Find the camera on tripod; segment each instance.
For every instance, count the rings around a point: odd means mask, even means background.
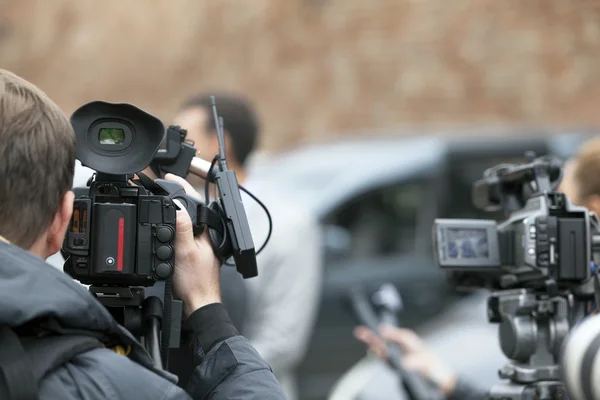
[[[171,126],[166,130],[159,119],[130,104],[118,104],[96,101],[82,106],[73,113],[71,120],[76,136],[78,158],[82,164],[96,171],[86,188],[74,188],[76,197],[72,219],[63,244],[64,271],[82,283],[90,285],[90,290],[126,329],[139,338],[143,338],[157,366],[166,366],[168,347],[178,347],[178,338],[181,321],[181,302],[172,299],[171,278],[175,270],[176,200],[180,202],[190,215],[196,236],[207,231],[215,255],[223,262],[233,257],[237,270],[247,279],[257,275],[256,253],[235,173],[227,168],[222,123],[216,126],[221,150],[212,163],[196,158],[193,145],[185,141],[186,131],[177,126]],[[211,203],[206,203],[187,194],[179,184],[161,179],[152,180],[140,172],[150,165],[158,173],[171,172],[185,178],[190,171],[201,175],[218,187],[219,197]],[[157,296],[145,297],[144,288],[165,281],[164,304]],[[213,113],[217,114],[213,97]]]
[[[598,256],[600,229],[597,217],[585,208],[573,205],[557,188],[561,178],[562,163],[554,158],[529,156],[529,161],[521,165],[502,164],[485,171],[484,178],[473,185],[473,201],[475,206],[486,211],[503,210],[506,220],[500,223],[494,220],[436,219],[433,229],[436,261],[439,267],[448,271],[451,278],[459,287],[492,289],[493,293],[488,300],[488,320],[499,325],[499,339],[503,353],[512,361],[499,371],[500,378],[510,380],[507,384],[494,387],[490,392],[490,399],[558,399],[565,395],[559,364],[560,348],[570,329],[585,316],[590,303],[594,299],[591,266]]]
[[[476,207],[486,211],[503,210],[507,220],[500,223],[493,220],[437,219],[434,224],[435,255],[440,268],[450,270],[461,286],[484,287],[496,290],[518,287],[539,288],[551,281],[559,286],[572,288],[589,279],[593,237],[599,233],[598,219],[585,208],[573,205],[563,194],[556,191],[561,175],[561,164],[556,158],[542,157],[521,165],[503,165],[487,170],[483,179],[473,185],[473,201]]]

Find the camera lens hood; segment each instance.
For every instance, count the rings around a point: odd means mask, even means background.
[[[165,131],[163,123],[157,118],[133,105],[125,103],[112,103],[101,101],[93,101],[82,106],[73,113],[70,120],[76,135],[76,157],[83,165],[102,173],[116,175],[122,175],[136,173],[147,167],[153,159],[161,144]]]

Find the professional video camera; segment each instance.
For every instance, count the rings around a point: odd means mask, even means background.
[[[594,296],[592,281],[591,264],[595,259],[600,230],[598,219],[585,208],[575,206],[561,193],[556,190],[561,178],[561,163],[555,158],[530,155],[527,163],[520,165],[500,165],[485,171],[483,179],[473,185],[473,200],[476,207],[488,211],[504,210],[506,221],[499,223],[493,220],[437,219],[433,228],[436,256],[439,267],[446,269],[458,286],[473,288],[488,288],[494,291],[487,301],[489,322],[499,323],[499,338],[502,351],[512,361],[499,371],[500,378],[510,380],[507,384],[496,386],[490,390],[490,399],[563,399],[564,391],[558,361],[561,345],[571,328],[584,317]]]
[[[86,104],[75,111],[71,118],[77,141],[77,157],[82,164],[97,171],[88,183],[89,188],[77,188],[72,220],[63,244],[64,271],[86,285],[125,328],[144,341],[157,366],[167,367],[169,347],[178,347],[182,308],[181,302],[172,298],[171,278],[174,272],[175,250],[176,199],[186,208],[193,222],[195,236],[207,230],[215,255],[224,262],[232,257],[239,272],[246,278],[257,276],[256,254],[235,173],[227,169],[222,121],[218,118],[213,97],[213,111],[221,150],[212,163],[195,157],[196,151],[191,143],[185,141],[186,131],[177,126],[170,126],[166,133],[161,120],[130,104],[117,104],[97,101]],[[150,165],[159,177],[168,172],[184,177],[190,172],[201,176],[216,185],[220,196],[212,203],[191,197],[176,183],[160,179],[152,180],[140,172]],[[164,306],[156,295],[145,298],[144,287],[152,286],[159,281],[165,281]],[[134,181],[134,173],[140,178]]]

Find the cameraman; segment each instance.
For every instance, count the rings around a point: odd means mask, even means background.
[[[184,211],[177,212],[176,266],[174,280],[174,293],[184,301],[185,326],[195,341],[196,358],[194,374],[187,388],[189,395],[177,386],[173,376],[154,367],[146,351],[133,338],[86,289],[43,261],[59,250],[72,214],[74,195],[70,190],[73,182],[75,154],[75,136],[69,121],[55,103],[32,84],[5,70],[0,70],[0,300],[0,398],[10,398],[7,385],[28,394],[20,398],[66,399],[93,398],[128,399],[229,399],[238,398],[285,399],[284,395],[269,367],[245,339],[238,334],[220,303],[219,286],[219,264],[206,237],[194,239],[189,215]],[[32,359],[30,365],[22,347],[43,335],[87,335],[97,337],[106,346],[79,353],[40,378],[38,395],[34,372],[44,361]],[[183,185],[190,194],[197,195],[184,180],[170,177]]]

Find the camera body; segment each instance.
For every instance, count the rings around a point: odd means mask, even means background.
[[[222,125],[217,126],[221,154],[217,156],[207,171],[197,171],[200,160],[196,160],[194,147],[185,141],[186,131],[176,126],[171,126],[166,130],[159,119],[130,104],[119,104],[96,101],[82,106],[73,113],[70,120],[77,138],[77,158],[85,165],[97,171],[85,188],[77,189],[72,220],[63,244],[62,252],[66,260],[63,270],[84,284],[107,287],[151,286],[157,281],[170,279],[174,271],[176,206],[173,200],[179,200],[191,218],[194,235],[201,235],[206,229],[215,255],[222,261],[233,258],[237,269],[244,278],[257,276],[256,253],[235,173],[227,168]],[[161,179],[152,180],[139,172],[150,166],[160,176],[167,171],[185,178],[191,170],[203,173],[208,182],[215,183],[220,196],[209,205],[189,196],[181,185]],[[131,183],[135,173],[140,179]],[[213,100],[213,111],[216,116],[216,107]],[[166,149],[159,149],[164,142]]]
[[[84,284],[97,285],[107,284],[121,286],[152,286],[156,281],[170,279],[174,270],[174,249],[176,214],[176,209],[171,197],[164,195],[154,195],[142,186],[128,185],[126,176],[113,176],[99,174],[86,192],[75,200],[72,220],[66,236],[63,249],[71,255],[65,263],[65,271]]]
[[[593,257],[592,244],[599,232],[597,216],[583,207],[573,205],[564,194],[555,191],[560,175],[560,167],[556,160],[540,158],[523,165],[506,165],[486,171],[486,177],[474,185],[473,194],[475,205],[485,210],[495,210],[503,206],[506,217],[505,221],[458,219],[435,219],[433,230],[436,261],[439,267],[448,271],[460,286],[475,287],[484,287],[497,290],[511,288],[536,288],[546,284],[549,279],[556,282],[559,287],[572,287],[588,281],[591,275],[590,263]]]
[[[439,219],[434,222],[435,241],[435,254],[438,265],[443,269],[456,270],[482,275],[487,273],[498,278],[482,285],[498,289],[533,284],[549,279],[566,284],[576,284],[586,281],[590,278],[591,243],[592,231],[596,217],[585,208],[572,205],[563,194],[554,192],[540,194],[527,200],[525,207],[511,214],[504,222],[498,223],[493,220],[463,220]]]

